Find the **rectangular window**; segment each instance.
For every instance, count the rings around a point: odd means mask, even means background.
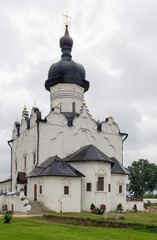
[[[3,190],[0,190],[0,194],[3,194]]]
[[[86,187],[86,191],[92,191],[92,183],[87,183]]]
[[[24,156],[24,169],[26,169],[26,156]]]
[[[42,186],[39,186],[39,194],[42,194]]]
[[[17,172],[17,161],[15,161],[15,169]]]
[[[69,195],[69,186],[64,186],[64,195]]]
[[[75,106],[75,102],[73,102],[72,105],[72,112],[75,112],[76,111]]]
[[[111,184],[108,184],[108,192],[111,192]]]
[[[122,193],[122,185],[119,185],[119,193]]]
[[[36,162],[36,155],[37,154],[33,153],[33,162],[34,166]]]
[[[97,187],[97,191],[104,191],[104,177],[98,177]]]

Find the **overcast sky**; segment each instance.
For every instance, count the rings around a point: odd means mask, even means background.
[[[0,0],[0,7],[0,121],[0,180],[9,177],[10,173],[10,149],[7,143],[12,137],[13,124],[17,117],[20,122],[24,104],[26,103],[29,113],[36,100],[36,104],[42,112],[43,119],[50,109],[49,92],[45,90],[44,85],[51,64],[60,60],[61,53],[59,46],[59,40],[64,32],[63,19],[62,14],[68,10],[71,17],[70,35],[73,39],[74,43],[72,52],[73,60],[82,64],[86,71],[86,78],[90,83],[90,89],[85,95],[86,103],[91,114],[97,121],[98,115],[101,121],[110,115],[112,115],[119,126],[121,131],[129,134],[128,139],[124,143],[124,165],[127,166],[140,158],[148,159],[151,162],[157,163],[157,0],[65,0],[13,0]]]

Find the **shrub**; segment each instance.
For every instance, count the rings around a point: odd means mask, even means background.
[[[117,206],[117,211],[119,212],[123,212],[124,209],[123,208],[122,204],[120,202]]]
[[[92,203],[90,207],[91,213],[98,214],[103,214],[104,212],[104,210],[100,208],[97,207]]]
[[[101,208],[96,207],[93,212],[93,213],[101,215],[104,213],[104,210],[99,209]]]
[[[147,204],[147,207],[151,206],[151,201],[149,199],[146,204]]]
[[[90,207],[91,212],[93,212],[96,207],[93,203],[92,203]]]
[[[6,213],[4,215],[4,223],[10,223],[12,218],[12,211],[6,211]]]
[[[134,212],[137,212],[137,206],[138,205],[134,204],[133,208],[132,208]]]

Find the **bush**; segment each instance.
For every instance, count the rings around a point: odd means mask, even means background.
[[[91,213],[98,214],[103,214],[104,213],[104,209],[103,211],[102,209],[97,207],[92,203],[90,207]]]
[[[132,208],[134,212],[135,212],[139,211],[137,210],[137,206],[138,205],[134,204],[133,208]]]
[[[93,212],[96,207],[93,203],[92,203],[90,207],[91,212]]]
[[[101,208],[96,207],[93,212],[93,213],[101,215],[104,213],[104,210],[99,209]]]
[[[4,215],[4,223],[10,223],[12,218],[12,211],[6,211],[6,213]]]
[[[149,199],[146,204],[148,208],[150,205],[151,207],[151,201]]]
[[[124,209],[123,208],[122,204],[120,202],[117,206],[117,211],[119,212],[123,212]]]

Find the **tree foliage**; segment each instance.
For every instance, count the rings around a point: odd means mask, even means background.
[[[141,159],[138,161],[134,161],[131,166],[128,167],[130,174],[128,178],[130,182],[127,186],[127,190],[132,194],[137,197],[143,197],[144,194],[148,192],[150,193],[156,189],[157,189],[157,165],[153,163],[149,163],[148,160]]]

